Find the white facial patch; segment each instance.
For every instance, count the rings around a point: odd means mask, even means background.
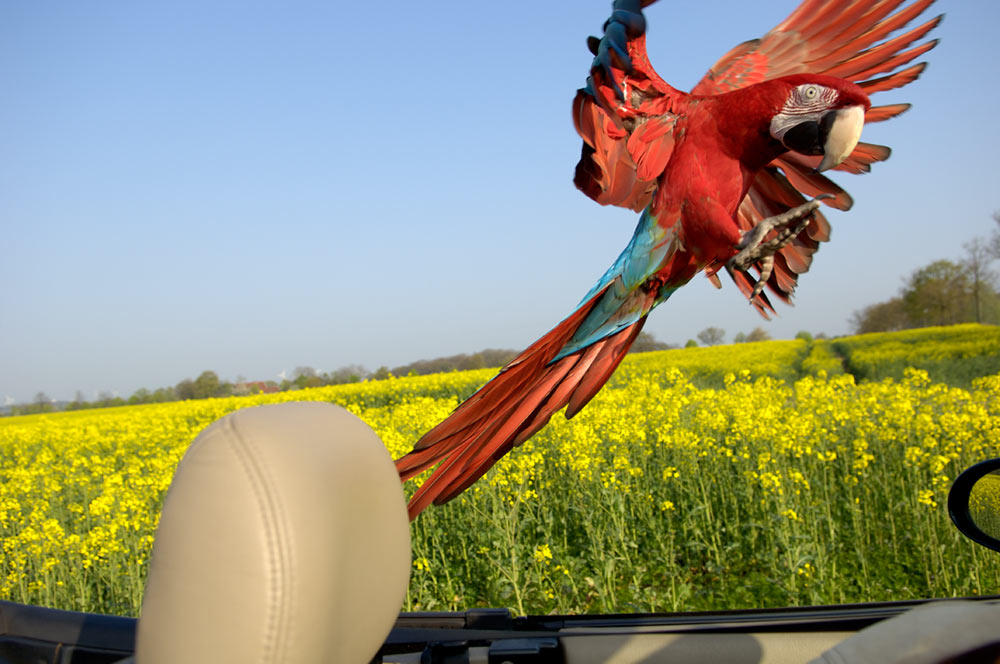
[[[823,113],[836,103],[839,94],[836,90],[816,84],[802,84],[792,89],[780,113],[774,116],[770,124],[770,134],[778,140],[782,141],[786,132],[792,127],[804,121],[811,120],[819,121]]]

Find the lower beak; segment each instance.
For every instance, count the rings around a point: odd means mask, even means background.
[[[823,159],[815,171],[822,172],[838,165],[848,157],[856,146],[860,138],[864,124],[865,112],[863,106],[851,106],[831,112],[832,120],[826,133],[826,137],[823,147]],[[823,118],[825,124],[828,118]]]

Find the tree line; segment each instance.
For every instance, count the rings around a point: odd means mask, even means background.
[[[850,322],[855,333],[882,332],[930,326],[975,322],[989,324],[1000,324],[1000,284],[997,273],[989,267],[993,261],[1000,259],[1000,212],[995,212],[992,219],[998,224],[989,236],[976,238],[963,244],[964,256],[956,261],[945,259],[937,260],[916,270],[906,278],[898,294],[886,301],[870,305],[854,313]]]
[[[883,332],[921,327],[972,322],[1000,325],[1000,280],[990,264],[1000,259],[1000,214],[1000,210],[992,215],[997,225],[989,236],[976,238],[963,244],[964,256],[957,261],[942,259],[916,270],[906,278],[897,296],[854,312],[849,321],[854,333]],[[390,369],[384,365],[372,372],[359,365],[349,365],[323,374],[308,366],[297,367],[290,377],[277,381],[223,381],[214,371],[206,370],[195,379],[185,379],[173,386],[149,390],[142,387],[126,399],[104,391],[88,402],[79,390],[72,402],[56,402],[40,391],[31,403],[8,406],[3,414],[13,415],[142,404],[206,398],[248,395],[263,391],[283,391],[413,375],[419,375],[502,366],[516,356],[516,351],[505,349],[487,349],[479,352],[422,360]],[[708,327],[686,342],[685,347],[718,345],[724,342],[726,331],[716,327]],[[650,333],[642,332],[629,352],[644,352],[678,347],[656,340]],[[737,332],[732,343],[770,340],[771,335],[758,326],[749,333]],[[812,334],[802,331],[795,336],[812,340]]]
[[[503,366],[516,356],[517,351],[506,349],[487,349],[475,353],[454,355],[419,361],[391,368],[384,365],[373,371],[356,364],[341,367],[329,372],[321,372],[309,366],[297,366],[289,377],[284,377],[280,380],[250,381],[238,377],[235,381],[222,380],[215,371],[205,370],[196,379],[186,378],[174,385],[151,390],[142,387],[127,398],[101,391],[94,400],[87,400],[81,391],[77,391],[74,400],[66,402],[56,402],[43,392],[39,392],[31,403],[8,406],[3,414],[16,415],[50,412],[58,410],[76,410],[210,398],[248,395],[263,392],[274,392],[386,379],[395,376],[409,376]],[[641,333],[631,351],[640,352],[677,347],[659,341],[651,334]]]

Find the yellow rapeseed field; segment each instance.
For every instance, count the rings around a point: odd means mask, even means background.
[[[798,340],[644,354],[630,357],[592,403],[569,422],[559,416],[451,505],[427,510],[412,526],[414,567],[406,608],[417,611],[507,605],[520,612],[657,611],[826,603],[994,593],[1000,585],[1000,566],[992,553],[963,540],[949,525],[944,503],[950,482],[964,466],[1000,453],[1000,374],[977,378],[960,388],[933,379],[927,371],[907,369],[899,379],[862,382],[841,372],[831,343]],[[341,403],[373,427],[395,458],[494,372],[483,370],[260,395],[0,419],[0,598],[71,609],[136,615],[160,505],[176,463],[200,429],[232,410],[280,401],[313,400]]]

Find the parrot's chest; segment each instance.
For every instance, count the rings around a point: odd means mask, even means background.
[[[689,143],[676,152],[657,192],[654,205],[666,212],[665,217],[679,219],[680,234],[685,250],[694,255],[701,266],[730,257],[735,251],[735,245],[740,241],[741,233],[734,217],[745,190],[745,175],[738,161],[707,149],[697,149]]]

